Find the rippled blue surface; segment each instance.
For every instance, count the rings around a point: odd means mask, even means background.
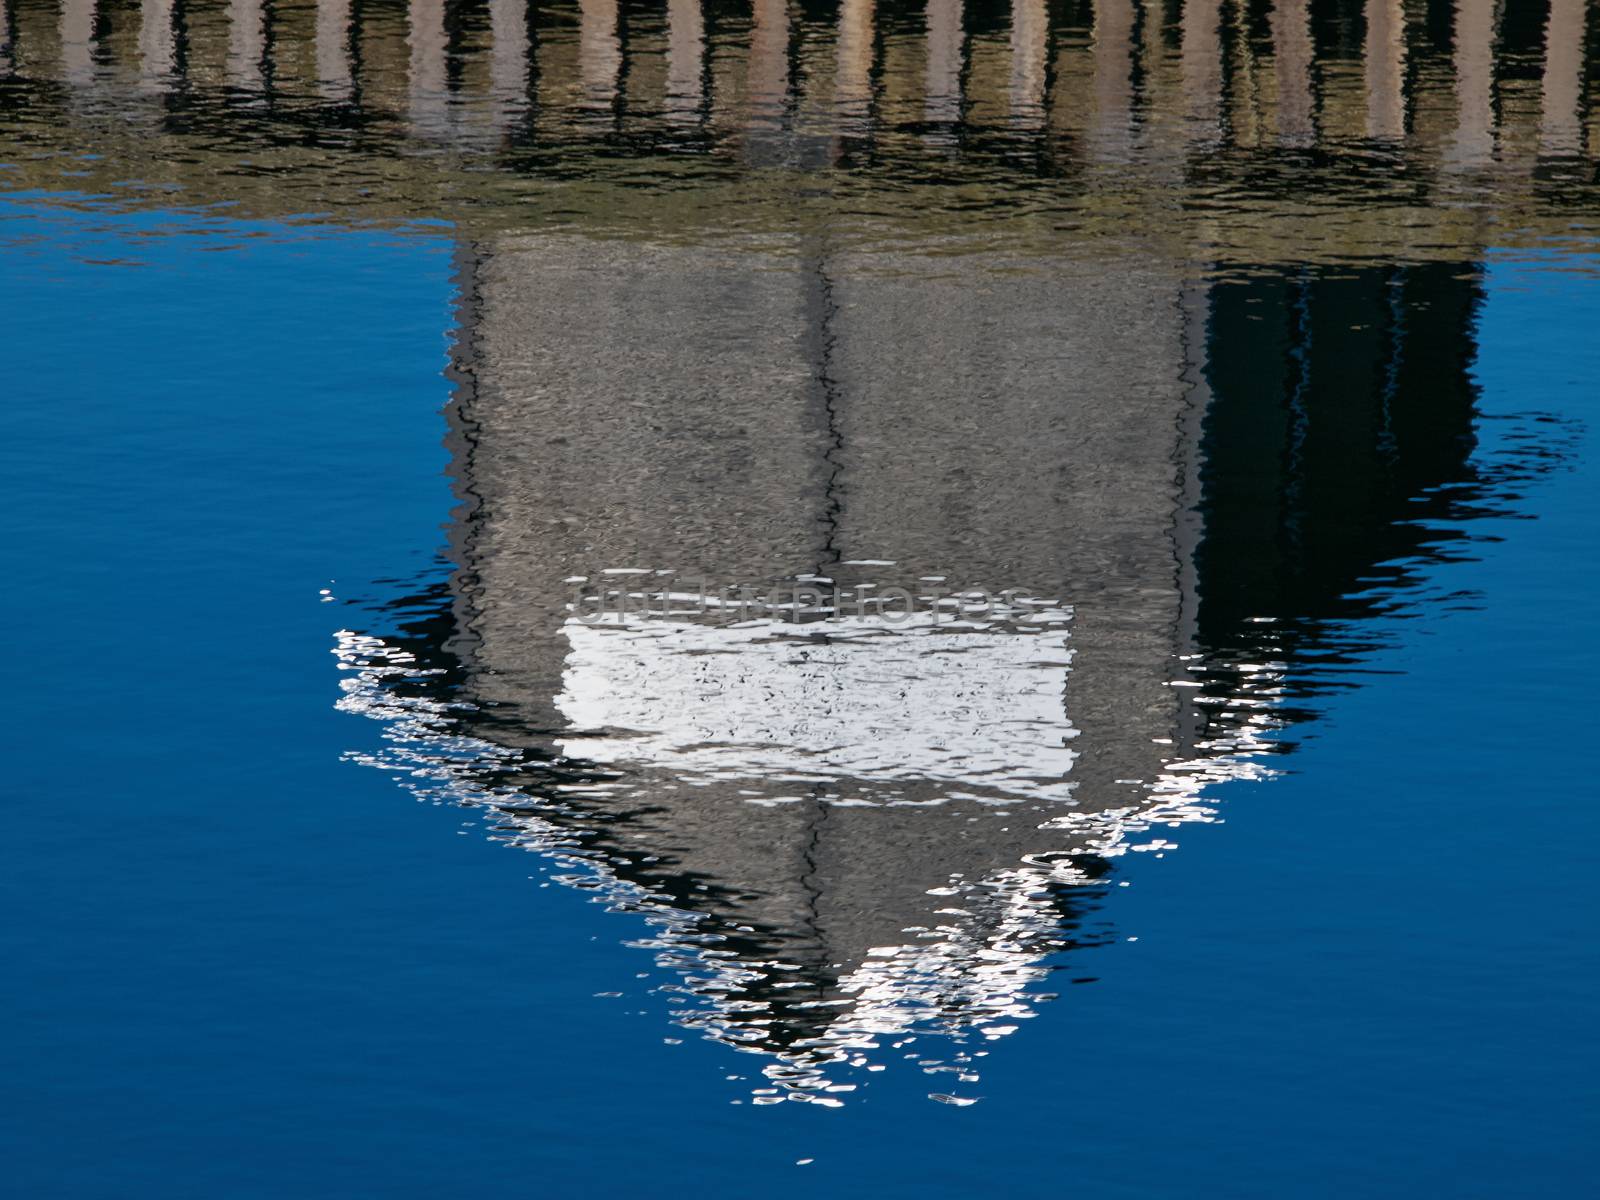
[[[536,859],[485,841],[471,813],[406,802],[389,778],[341,759],[380,740],[377,726],[338,713],[328,637],[346,619],[320,593],[429,574],[451,504],[440,440],[453,295],[451,250],[441,231],[377,232],[156,211],[117,214],[14,195],[0,209],[0,298],[6,314],[6,439],[12,663],[0,862],[5,1173],[14,1196],[713,1195],[972,1196],[1021,1189],[1109,1196],[1584,1195],[1595,1165],[1600,834],[1592,754],[1597,487],[1594,447],[1600,280],[1588,258],[1489,255],[1477,334],[1481,458],[1529,412],[1556,414],[1575,438],[1560,464],[1523,486],[1515,515],[1482,518],[1463,561],[1428,564],[1426,584],[1463,597],[1367,623],[1385,643],[1354,687],[1328,697],[1278,779],[1231,784],[1215,797],[1224,822],[1184,830],[1181,854],[1129,856],[1108,905],[1117,944],[1075,952],[1092,986],[1067,987],[1020,1035],[994,1044],[975,1107],[932,1105],[917,1071],[887,1072],[849,1109],[748,1106],[750,1059],[692,1036],[674,1045],[651,957],[618,945],[618,921],[576,890],[542,885]]]

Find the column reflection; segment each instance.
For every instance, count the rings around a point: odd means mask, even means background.
[[[1181,21],[1181,80],[1190,139],[1202,142],[1215,141],[1221,134],[1222,95],[1221,0],[1185,0]]]
[[[1312,78],[1313,52],[1310,23],[1309,0],[1277,0],[1273,8],[1271,20],[1277,98],[1276,102],[1277,136],[1280,145],[1299,148],[1308,147],[1315,142],[1315,103]]]
[[[140,72],[140,86],[151,89],[165,89],[174,82],[177,57],[175,26],[175,0],[141,0],[141,13],[139,38]],[[257,64],[264,49],[264,33],[258,43]],[[261,11],[258,4],[256,10],[259,19]]]
[[[1366,133],[1370,139],[1391,141],[1401,139],[1405,134],[1406,111],[1404,89],[1406,66],[1406,18],[1404,0],[1368,0],[1366,8],[1366,35],[1364,52],[1367,105]]]
[[[318,90],[325,100],[345,102],[352,98],[354,85],[352,49],[352,0],[317,0],[315,39],[315,57]]]
[[[1045,118],[1046,75],[1050,35],[1048,0],[1012,0],[1010,37],[1011,69],[1008,93],[1010,121],[1014,127],[1030,130],[1042,128]]]
[[[9,77],[15,71],[15,21],[13,7],[15,0],[0,0],[0,78]]]
[[[929,124],[951,126],[960,120],[962,109],[962,81],[965,41],[963,0],[927,0],[926,13],[927,47],[924,95],[924,117]]]
[[[60,31],[62,47],[62,77],[67,84],[80,85],[87,83],[94,74],[95,27],[97,18],[97,0],[62,0]]]
[[[787,0],[754,0],[747,72],[747,124],[752,132],[770,134],[782,128],[789,101],[790,81],[790,20]]]
[[[266,9],[264,0],[228,0],[229,38],[226,75],[229,84],[238,89],[251,92],[264,91],[267,47]],[[163,26],[170,31],[170,15]],[[169,5],[169,0],[156,0]]]
[[[1498,25],[1499,7],[1497,0],[1457,0],[1455,7],[1454,44],[1454,68],[1458,118],[1452,153],[1455,162],[1463,166],[1483,165],[1492,158],[1494,150],[1494,94],[1495,72],[1494,44]]]
[[[702,0],[668,0],[668,58],[665,109],[670,119],[680,123],[695,123],[704,116],[706,104],[705,81],[705,32]]]
[[[1096,156],[1113,160],[1126,159],[1133,143],[1133,30],[1135,14],[1131,0],[1093,0],[1093,121],[1091,127],[1091,146]]]
[[[609,120],[616,108],[622,64],[622,54],[619,29],[619,10],[617,0],[579,0],[579,67],[580,89],[579,108],[591,119]]]
[[[1541,92],[1540,153],[1547,155],[1568,155],[1577,153],[1581,144],[1581,108],[1585,69],[1585,41],[1589,0],[1551,0],[1545,39],[1545,61]]]
[[[836,75],[835,80],[835,118],[841,133],[864,133],[870,118],[872,95],[872,70],[875,48],[875,0],[841,0],[838,19]]]
[[[408,110],[411,129],[416,134],[435,137],[443,135],[448,129],[449,106],[448,85],[448,36],[445,20],[445,0],[409,0],[408,17],[409,72],[408,77]]]
[[[491,121],[495,128],[504,131],[516,124],[528,112],[531,81],[531,40],[529,22],[531,0],[490,0],[489,8],[491,41],[490,58]]]

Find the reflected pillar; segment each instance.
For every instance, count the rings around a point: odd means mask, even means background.
[[[1279,0],[1272,11],[1271,22],[1277,90],[1277,137],[1280,145],[1292,147],[1308,147],[1315,141],[1315,104],[1312,81],[1313,51],[1308,0]]]
[[[227,81],[231,86],[253,92],[263,91],[265,84],[265,65],[267,41],[265,0],[230,0],[228,8],[229,18],[229,47],[226,68]],[[157,4],[164,4],[170,9],[170,0],[150,0]],[[170,32],[170,13],[164,27]]]
[[[328,101],[347,102],[352,97],[354,76],[351,50],[352,0],[317,0],[315,39],[315,58],[319,93]]]
[[[787,0],[754,0],[747,81],[747,122],[751,130],[777,131],[781,127],[788,100],[790,84],[789,59],[790,28]]]
[[[608,117],[614,112],[618,96],[622,59],[619,29],[619,13],[617,0],[579,0],[579,72],[581,91],[578,108],[593,117]]]
[[[862,133],[869,125],[872,94],[871,74],[875,41],[875,17],[874,0],[841,0],[838,21],[835,97],[835,116],[841,133]]]
[[[1190,140],[1208,143],[1218,140],[1221,132],[1222,53],[1220,0],[1186,0],[1181,21],[1181,79]]]
[[[961,82],[965,45],[963,0],[928,0],[926,14],[927,48],[924,115],[929,124],[952,125],[961,119],[962,97]]]
[[[439,135],[447,129],[448,79],[447,59],[448,47],[444,0],[410,0],[408,11],[409,72],[408,79],[408,98],[410,122],[413,133]]]
[[[60,33],[62,45],[62,77],[68,84],[81,85],[90,81],[94,72],[93,56],[97,10],[96,0],[63,0],[60,21]]]
[[[1133,67],[1132,40],[1134,13],[1133,0],[1095,0],[1093,8],[1093,87],[1094,115],[1091,140],[1097,157],[1118,160],[1125,158],[1131,149],[1133,137]]]
[[[1393,141],[1403,138],[1405,132],[1406,108],[1404,89],[1407,50],[1404,0],[1368,0],[1366,11],[1365,78],[1367,105],[1366,134],[1371,139]]]
[[[172,84],[176,66],[175,0],[142,0],[139,42],[141,88],[164,89]],[[256,61],[259,67],[260,51]],[[259,46],[264,47],[264,37]]]
[[[1010,41],[1011,71],[1008,93],[1010,121],[1014,126],[1028,130],[1038,130],[1044,125],[1046,72],[1050,29],[1048,0],[1012,0]]]
[[[748,161],[758,164],[781,162],[789,150],[783,135],[790,101],[790,18],[787,0],[754,0],[749,50],[746,66],[744,153]]]
[[[705,111],[705,42],[702,0],[668,0],[667,17],[668,21],[667,78],[665,109],[669,119],[679,123],[695,123]]]
[[[1581,142],[1580,110],[1585,72],[1585,42],[1588,0],[1551,0],[1545,40],[1545,62],[1541,92],[1540,151],[1541,155],[1568,155],[1578,153]]]
[[[1457,0],[1454,36],[1454,63],[1458,116],[1453,158],[1460,165],[1482,165],[1492,158],[1494,147],[1494,47],[1500,7],[1494,0]]]
[[[495,128],[503,131],[514,125],[527,110],[529,102],[531,47],[529,28],[529,9],[531,0],[490,0],[489,10],[491,39],[490,64],[491,118]]]

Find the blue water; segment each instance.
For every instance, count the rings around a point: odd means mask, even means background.
[[[1531,412],[1556,416],[1568,448],[1505,515],[1480,518],[1461,561],[1425,565],[1427,585],[1457,598],[1368,619],[1382,648],[1302,726],[1278,777],[1219,788],[1220,823],[1184,829],[1179,852],[1124,858],[1105,904],[1116,944],[1077,951],[1061,996],[987,1058],[976,1106],[933,1105],[918,1071],[887,1071],[846,1108],[748,1105],[751,1059],[671,1026],[651,956],[619,944],[643,927],[545,879],[542,861],[487,841],[469,812],[413,802],[388,777],[344,758],[380,744],[379,727],[340,712],[329,636],[349,620],[338,597],[376,595],[434,571],[452,502],[441,443],[455,287],[448,229],[368,230],[157,210],[128,213],[15,196],[0,209],[0,283],[8,358],[4,453],[13,648],[0,860],[5,1190],[19,1197],[718,1195],[965,1196],[1050,1190],[1102,1196],[1587,1195],[1596,1165],[1600,856],[1592,729],[1600,472],[1594,459],[1600,259],[1489,255],[1477,327],[1481,458]]]

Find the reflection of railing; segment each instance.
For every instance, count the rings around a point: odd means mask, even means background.
[[[1099,0],[1058,11],[1032,0],[999,5],[930,0],[925,9],[886,12],[867,0],[846,0],[829,19],[809,19],[781,0],[710,21],[699,0],[672,0],[658,11],[620,10],[616,0],[531,7],[517,0],[474,5],[415,0],[401,8],[334,0],[283,8],[254,0],[142,0],[136,14],[102,0],[8,1],[0,32],[0,70],[17,86],[65,85],[68,116],[153,97],[159,131],[195,125],[178,116],[208,110],[275,145],[347,128],[346,151],[388,140],[450,152],[534,153],[586,138],[620,139],[631,151],[753,152],[757,164],[860,164],[855,146],[871,143],[873,164],[912,163],[936,150],[945,172],[956,158],[986,163],[1021,161],[1055,175],[1122,167],[1093,185],[1150,194],[1185,183],[1186,165],[1197,151],[1293,156],[1315,148],[1395,155],[1451,190],[1487,174],[1494,183],[1463,198],[1508,213],[1536,201],[1535,167],[1553,158],[1594,157],[1600,139],[1585,47],[1590,7],[1584,0],[1554,0],[1536,28],[1512,7],[1464,0],[1453,11],[1405,0],[1368,0],[1362,33],[1331,38],[1315,0],[1190,0],[1178,9],[1132,0]],[[36,133],[72,148],[118,136],[105,125]],[[1375,185],[1367,198],[1375,226],[1395,223],[1395,196]],[[1230,199],[1271,184],[1257,165],[1225,189]],[[1286,187],[1274,207],[1297,220],[1295,193]],[[188,182],[204,188],[205,165]]]

